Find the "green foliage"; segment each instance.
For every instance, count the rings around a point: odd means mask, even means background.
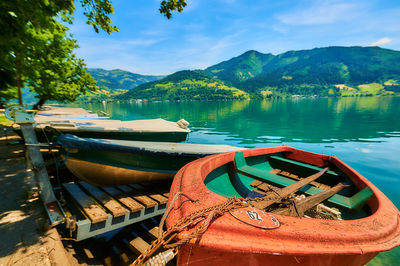
[[[222,80],[228,84],[232,84],[236,85],[241,82],[254,77],[262,73],[264,67],[274,56],[271,54],[263,54],[256,51],[249,51],[239,56],[212,66],[204,70],[204,73],[208,75]]]
[[[152,81],[159,80],[165,76],[160,76],[142,75],[129,72],[117,69],[108,71],[103,69],[88,69],[88,71],[94,79],[99,89],[93,92],[89,91],[84,95],[78,98],[79,101],[96,101],[107,100],[116,95],[124,93],[133,88],[144,83]]]
[[[72,51],[76,46],[74,41],[66,36],[66,28],[60,24],[60,20],[71,23],[71,16],[75,8],[73,0],[39,0],[35,1],[15,0],[2,0],[0,4],[0,26],[2,30],[0,34],[0,84],[4,90],[20,91],[22,87],[29,86],[38,93],[42,100],[51,99],[74,100],[78,92],[84,91],[94,82],[84,69],[83,61],[75,58]],[[81,4],[85,7],[85,14],[88,18],[88,24],[92,25],[97,32],[99,28],[109,33],[117,29],[110,25],[111,21],[107,16],[113,11],[109,0],[96,0],[90,1],[82,0]],[[11,93],[1,96],[7,99],[15,97],[16,93]],[[50,87],[55,86],[52,93]]]
[[[111,26],[112,21],[108,15],[114,13],[113,7],[110,0],[80,0],[81,3],[85,10],[84,14],[87,18],[87,24],[92,26],[97,33],[99,32],[99,28],[103,30],[109,34],[113,32],[118,32],[118,28],[115,26]]]
[[[77,47],[75,40],[68,38],[66,34],[67,28],[56,21],[53,30],[32,30],[32,38],[36,40],[35,44],[28,55],[31,58],[27,67],[29,75],[26,83],[37,95],[40,100],[39,106],[48,100],[53,100],[61,102],[74,101],[80,94],[84,93],[88,90],[92,91],[96,89],[94,79],[87,73],[83,60],[77,59],[73,53],[73,49]]]
[[[0,5],[0,63],[0,85],[3,91],[0,95],[0,104],[6,100],[13,98],[17,95],[16,91],[21,92],[21,88],[27,85],[31,86],[38,94],[42,102],[48,99],[63,101],[74,100],[81,93],[93,89],[93,80],[85,70],[83,61],[76,58],[72,51],[76,46],[74,41],[66,36],[66,28],[61,29],[60,20],[66,23],[72,23],[72,15],[75,9],[75,0],[37,0],[33,1],[19,0],[1,0]],[[111,0],[79,0],[84,10],[84,14],[87,18],[87,24],[92,26],[96,32],[103,30],[108,33],[118,31],[117,27],[111,25],[112,21],[109,15],[114,12]],[[186,5],[186,0],[170,0],[160,2],[160,12],[170,19],[172,10],[181,12]],[[50,59],[50,54],[54,57]]]
[[[228,99],[245,99],[249,96],[244,92],[236,88],[228,86],[221,81],[207,76],[200,71],[187,71],[180,71],[166,77],[158,81],[155,81],[143,84],[131,90],[124,94],[116,96],[116,99],[124,100],[137,99],[160,100],[205,100]]]
[[[400,65],[396,62],[400,62],[400,52],[392,50],[375,47],[328,47],[326,48],[318,48],[310,50],[290,51],[276,56],[269,54],[264,54],[254,51],[249,51],[239,56],[210,67],[203,71],[207,74],[220,79],[228,84],[231,84],[247,92],[256,93],[266,86],[270,86],[282,89],[287,88],[298,87],[290,90],[295,91],[305,92],[306,85],[313,87],[327,88],[335,84],[361,84],[377,82],[382,83],[388,80],[397,80],[400,76]],[[309,93],[314,93],[315,89],[308,89]],[[292,93],[289,89],[288,94]]]
[[[186,2],[186,0],[164,0],[162,1],[161,1],[159,10],[161,14],[162,14],[169,19],[170,19],[172,15],[171,12],[174,11],[182,12],[184,7],[187,5]]]

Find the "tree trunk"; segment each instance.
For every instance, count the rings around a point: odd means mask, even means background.
[[[23,106],[22,92],[21,89],[22,85],[21,78],[20,59],[18,53],[19,52],[15,52],[16,60],[16,85],[18,93],[18,97],[19,105]]]
[[[37,110],[41,109],[41,108],[44,104],[46,101],[46,99],[42,98],[40,98],[38,102],[39,103],[36,103],[33,107],[33,109]]]

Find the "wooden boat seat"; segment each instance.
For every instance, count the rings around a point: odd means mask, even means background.
[[[234,164],[236,169],[239,173],[255,179],[262,181],[266,181],[273,184],[284,187],[288,186],[296,182],[295,180],[264,171],[248,165],[242,152],[235,152]],[[327,201],[336,205],[349,209],[358,209],[362,207],[364,203],[368,201],[368,199],[374,194],[370,188],[365,188],[355,194],[351,197],[346,197],[342,195],[336,194],[329,198]],[[299,190],[308,195],[313,195],[323,191],[324,190],[319,188],[309,185]],[[298,163],[297,162],[289,160],[294,163]],[[315,167],[319,170],[322,168]]]

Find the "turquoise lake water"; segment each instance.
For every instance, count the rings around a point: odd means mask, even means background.
[[[337,156],[371,181],[389,197],[398,208],[400,208],[400,97],[355,97],[353,98],[316,98],[249,101],[182,102],[102,103],[78,104],[83,108],[94,111],[100,110],[110,114],[113,119],[128,120],[158,118],[175,121],[183,118],[189,122],[191,131],[188,142],[210,144],[227,144],[249,148],[268,147],[284,144],[309,151]],[[382,253],[367,265],[398,265],[400,260],[400,247],[388,252]],[[70,106],[78,107],[76,104]]]

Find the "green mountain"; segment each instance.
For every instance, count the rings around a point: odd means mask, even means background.
[[[223,99],[241,99],[248,98],[248,94],[236,88],[228,86],[223,82],[215,78],[208,76],[201,71],[192,71],[186,70],[174,73],[160,80],[146,83],[134,88],[123,94],[115,96],[116,99],[125,100],[136,99],[159,100],[200,100]]]
[[[123,93],[135,87],[144,83],[153,81],[158,80],[165,76],[159,76],[143,75],[137,74],[122,70],[117,69],[113,70],[107,70],[96,68],[91,68],[87,70],[92,76],[95,80],[99,89],[94,92],[89,92],[85,95],[81,96],[78,100],[82,101],[103,100],[107,99],[115,95]]]
[[[210,76],[217,78],[226,82],[229,84],[237,84],[244,81],[252,78],[262,73],[264,66],[274,59],[274,55],[270,54],[263,54],[254,50],[250,50],[239,56],[212,66],[205,69],[204,73]]]
[[[277,55],[265,54],[252,50],[231,59],[209,67],[204,70],[188,71],[179,71],[162,79],[158,76],[143,76],[119,70],[108,71],[91,68],[90,72],[97,81],[100,88],[95,99],[104,99],[114,97],[120,100],[138,99],[159,100],[185,100],[230,99],[278,97],[285,97],[291,95],[346,96],[361,96],[384,95],[400,93],[400,51],[396,51],[377,47],[326,47],[308,50],[290,51]],[[144,83],[136,87],[140,82]]]
[[[370,93],[371,91],[359,89],[359,85],[375,83],[383,85],[381,93],[385,91],[399,91],[398,83],[400,79],[400,52],[376,47],[328,47],[309,50],[291,51],[277,55],[265,54],[254,51],[249,51],[239,56],[210,67],[203,71],[208,74],[212,75],[249,93],[256,93],[263,92],[269,94],[316,94],[320,95],[329,94],[343,95],[339,84],[345,84],[355,88],[354,94]],[[375,88],[372,92],[376,93]]]

